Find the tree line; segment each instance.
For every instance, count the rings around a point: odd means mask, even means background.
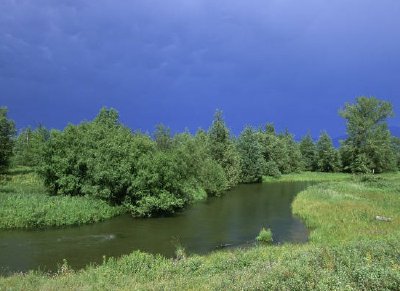
[[[271,123],[259,128],[245,127],[237,138],[231,134],[225,122],[221,111],[216,112],[209,130],[198,130],[195,135],[187,132],[172,135],[169,128],[159,124],[152,135],[129,129],[121,123],[116,110],[103,108],[94,120],[75,125],[69,125],[62,130],[49,130],[42,126],[24,129],[17,136],[14,122],[7,117],[7,109],[0,108],[0,168],[3,172],[12,164],[33,167],[42,178],[46,187],[51,195],[86,195],[105,200],[112,204],[125,206],[135,216],[142,217],[176,212],[193,201],[212,195],[218,195],[240,183],[252,183],[261,182],[263,176],[278,177],[283,174],[304,171],[366,173],[378,173],[398,170],[400,166],[400,139],[391,135],[386,120],[394,114],[391,103],[372,97],[359,97],[354,104],[346,104],[339,112],[347,123],[347,137],[336,150],[327,132],[323,132],[315,142],[309,133],[298,142],[288,130],[278,133]]]

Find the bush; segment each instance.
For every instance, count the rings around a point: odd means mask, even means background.
[[[265,175],[274,177],[275,178],[280,178],[282,174],[281,173],[277,165],[274,161],[271,160],[266,163],[265,170]]]
[[[269,243],[269,244],[273,242],[272,231],[268,228],[266,229],[263,227],[260,232],[258,236],[256,237],[256,241],[263,243]]]

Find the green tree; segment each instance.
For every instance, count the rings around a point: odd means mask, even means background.
[[[358,97],[355,104],[346,104],[344,108],[340,111],[340,115],[347,121],[347,133],[348,137],[342,144],[342,149],[344,169],[348,171],[356,172],[360,169],[368,169],[369,172],[382,172],[391,170],[395,168],[395,159],[392,144],[391,135],[387,125],[387,119],[393,115],[392,105],[388,102],[380,100],[374,97]],[[360,162],[364,165],[360,168]]]
[[[138,170],[138,161],[141,156],[155,149],[155,144],[149,137],[138,134],[134,134],[127,128],[120,124],[118,114],[115,110],[103,108],[94,120],[77,125],[69,125],[62,131],[52,131],[44,151],[42,162],[38,170],[51,194],[72,195],[87,195],[106,200],[112,203],[121,203],[131,190],[132,177]]]
[[[327,132],[323,132],[320,136],[316,146],[317,150],[317,167],[319,171],[324,172],[338,172],[341,167],[340,157],[339,153],[333,146],[332,140]]]
[[[266,126],[264,131],[260,130],[257,132],[258,138],[262,146],[262,152],[266,163],[265,172],[264,174],[271,176],[278,177],[282,174],[286,174],[294,172],[301,171],[304,167],[301,153],[299,145],[294,139],[293,135],[286,130],[285,133],[277,134],[273,124],[269,123]]]
[[[263,147],[263,155],[266,162],[265,175],[277,177],[281,175],[281,173],[288,173],[287,165],[289,164],[289,157],[285,142],[276,133],[274,125],[272,123],[268,123],[265,128],[265,132],[259,131],[259,137],[260,141]]]
[[[260,182],[265,171],[266,163],[263,157],[262,147],[258,140],[256,132],[250,127],[246,127],[242,132],[238,139],[237,146],[241,159],[241,182],[248,183]]]
[[[214,116],[213,122],[208,132],[209,138],[209,147],[212,158],[223,168],[228,182],[229,189],[239,183],[240,177],[241,166],[240,165],[240,157],[234,144],[231,138],[230,133],[223,119],[222,113],[221,111],[217,111]]]
[[[154,133],[154,140],[156,141],[157,147],[161,150],[167,150],[171,148],[172,146],[172,140],[170,128],[167,127],[162,124],[160,124],[156,126],[156,129]]]
[[[4,171],[9,167],[10,161],[13,151],[14,139],[13,139],[16,133],[15,124],[12,120],[9,119],[7,115],[8,111],[6,107],[0,107],[0,171]]]
[[[38,166],[40,162],[44,153],[44,148],[46,143],[50,137],[50,132],[44,127],[40,125],[40,126],[33,130],[29,127],[21,131],[17,138],[15,142],[14,151],[14,160],[17,165],[28,166],[33,167]]]
[[[301,140],[300,145],[300,149],[303,160],[304,166],[306,171],[315,171],[317,167],[317,153],[316,146],[310,134],[308,134]]]
[[[298,172],[304,169],[304,166],[302,156],[299,145],[294,139],[294,136],[291,134],[286,130],[284,134],[280,135],[280,138],[284,145],[288,159],[288,163],[286,166],[286,171],[282,171],[287,173]]]
[[[400,138],[396,137],[393,137],[392,140],[392,144],[393,150],[395,154],[396,163],[398,171],[399,169],[400,171]]]

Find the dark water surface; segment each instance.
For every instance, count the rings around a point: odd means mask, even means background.
[[[240,185],[219,198],[212,198],[194,205],[173,217],[146,219],[133,219],[128,214],[97,224],[74,227],[30,231],[24,230],[0,231],[0,272],[4,273],[20,271],[26,271],[31,269],[56,270],[58,264],[65,258],[73,268],[80,268],[90,263],[100,263],[104,254],[108,257],[127,254],[134,250],[139,250],[173,257],[178,242],[186,248],[187,253],[206,253],[224,246],[239,246],[253,243],[262,226],[272,228],[274,243],[291,242],[301,243],[307,241],[308,231],[300,220],[292,215],[291,204],[296,194],[307,187],[309,183],[300,182],[290,183],[280,183]]]

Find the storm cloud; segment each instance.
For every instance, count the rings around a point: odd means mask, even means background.
[[[338,108],[358,95],[372,95],[392,102],[400,113],[400,2],[395,0],[299,1],[292,0],[236,1],[182,0],[88,1],[2,0],[0,4],[0,105],[6,105],[19,127],[41,123],[51,127],[61,128],[68,122],[77,122],[94,116],[102,105],[118,108],[123,122],[134,129],[152,130],[156,123],[162,122],[177,130],[207,127],[216,108],[222,109],[233,130],[237,132],[246,124],[260,125],[272,120],[280,129],[287,127],[300,136],[310,129],[315,135],[325,128],[333,135],[341,134],[345,127],[337,114]],[[391,122],[399,124],[399,117]]]

